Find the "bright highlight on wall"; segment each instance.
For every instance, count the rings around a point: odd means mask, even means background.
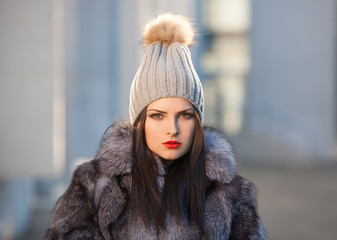
[[[241,130],[243,118],[243,108],[245,91],[246,75],[250,68],[249,39],[248,34],[250,26],[250,2],[247,0],[208,0],[205,6],[204,25],[211,38],[211,45],[210,50],[204,56],[202,61],[203,69],[209,77],[205,84],[206,96],[211,96],[210,99],[206,99],[206,108],[210,117],[206,119],[209,123],[225,130],[226,133],[233,135],[238,134]]]

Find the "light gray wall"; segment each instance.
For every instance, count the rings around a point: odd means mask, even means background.
[[[31,0],[33,1],[0,1],[0,79],[1,83],[0,92],[0,173],[1,177],[26,176],[49,176],[55,174],[54,141],[53,131],[55,130],[54,113],[55,94],[54,90],[55,64],[54,48],[56,43],[55,38],[55,29],[53,1]],[[64,142],[66,139],[58,139]],[[64,159],[57,159],[63,162]]]
[[[336,1],[332,0],[319,1],[313,0],[279,1],[257,0],[252,2],[252,25],[251,30],[252,66],[248,88],[246,128],[272,137],[300,151],[306,152],[305,161],[336,160],[336,80],[336,36],[337,10]]]
[[[94,1],[85,0],[81,1],[67,1],[65,18],[66,24],[66,84],[67,154],[67,166],[66,170],[69,174],[73,171],[75,162],[80,158],[92,158],[95,154],[99,146],[100,140],[105,130],[114,120],[120,114],[120,64],[119,60],[120,52],[120,37],[119,33],[120,1],[110,1],[106,0]]]
[[[1,0],[0,5],[0,239],[12,239],[16,236],[24,233],[29,223],[32,211],[34,187],[34,181],[31,177],[50,177],[60,170],[57,166],[62,167],[62,157],[55,166],[55,145],[54,130],[61,130],[55,126],[61,123],[56,123],[54,118],[55,108],[55,96],[60,93],[54,90],[55,85],[59,91],[59,85],[54,82],[62,79],[62,73],[58,72],[62,67],[59,63],[62,51],[55,55],[55,51],[62,40],[55,28],[58,20],[62,22],[62,5],[55,6],[53,1],[36,0],[24,1]],[[58,136],[62,138],[62,132],[58,132]],[[58,139],[63,143],[66,139]],[[57,156],[63,156],[60,151]],[[61,17],[57,20],[53,17]]]

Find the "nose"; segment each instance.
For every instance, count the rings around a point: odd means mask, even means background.
[[[169,120],[168,121],[167,134],[173,136],[175,136],[179,134],[179,128],[177,119],[174,118]]]

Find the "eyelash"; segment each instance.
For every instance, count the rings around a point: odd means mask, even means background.
[[[151,114],[150,117],[153,119],[162,119],[163,115],[162,114],[154,113],[155,114]]]
[[[190,113],[183,113],[179,115],[178,118],[190,119],[194,117],[194,114]],[[151,114],[150,117],[153,119],[162,119],[163,117],[163,115],[162,114],[154,113],[155,114]]]
[[[179,117],[182,117],[186,119],[190,119],[193,118],[194,114],[188,113],[182,113],[182,115],[181,113]]]

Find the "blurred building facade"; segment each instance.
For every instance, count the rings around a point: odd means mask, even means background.
[[[247,83],[246,119],[248,132],[255,132],[260,140],[262,135],[266,140],[261,141],[264,145],[258,144],[253,152],[258,157],[272,161],[284,161],[288,164],[295,162],[299,164],[315,163],[327,163],[336,162],[336,135],[337,131],[336,106],[337,100],[336,89],[336,35],[337,11],[336,1],[331,0],[319,2],[313,0],[285,1],[263,1],[259,0],[252,3],[251,56],[252,64]],[[259,149],[271,149],[270,153],[263,154],[259,153]]]
[[[240,159],[245,163],[256,164],[287,165],[316,164],[336,162],[336,135],[337,131],[336,106],[336,1],[317,2],[313,0],[287,1],[251,1],[247,0],[229,1],[210,0],[204,10],[206,14],[204,20],[209,39],[208,50],[203,57],[203,69],[206,74],[205,81],[207,111],[206,115],[209,119],[210,124],[222,129],[231,137]]]
[[[195,20],[197,28],[201,30],[198,47],[192,50],[194,62],[203,82],[206,96],[206,124],[222,129],[229,137],[241,162],[277,165],[287,164],[292,165],[329,163],[336,162],[336,106],[337,101],[336,70],[336,52],[337,6],[334,0],[321,1],[311,0],[286,1],[250,0],[190,0],[186,1],[134,0],[130,1],[104,0],[93,1],[85,0],[16,1],[0,0],[0,62],[0,104],[1,108],[0,127],[1,136],[0,151],[0,239],[10,239],[25,232],[34,206],[43,204],[36,193],[54,191],[51,196],[58,196],[64,189],[62,183],[66,185],[77,163],[91,159],[95,155],[105,129],[115,120],[126,120],[128,116],[129,88],[142,56],[140,25],[161,11],[169,11],[186,15]]]

